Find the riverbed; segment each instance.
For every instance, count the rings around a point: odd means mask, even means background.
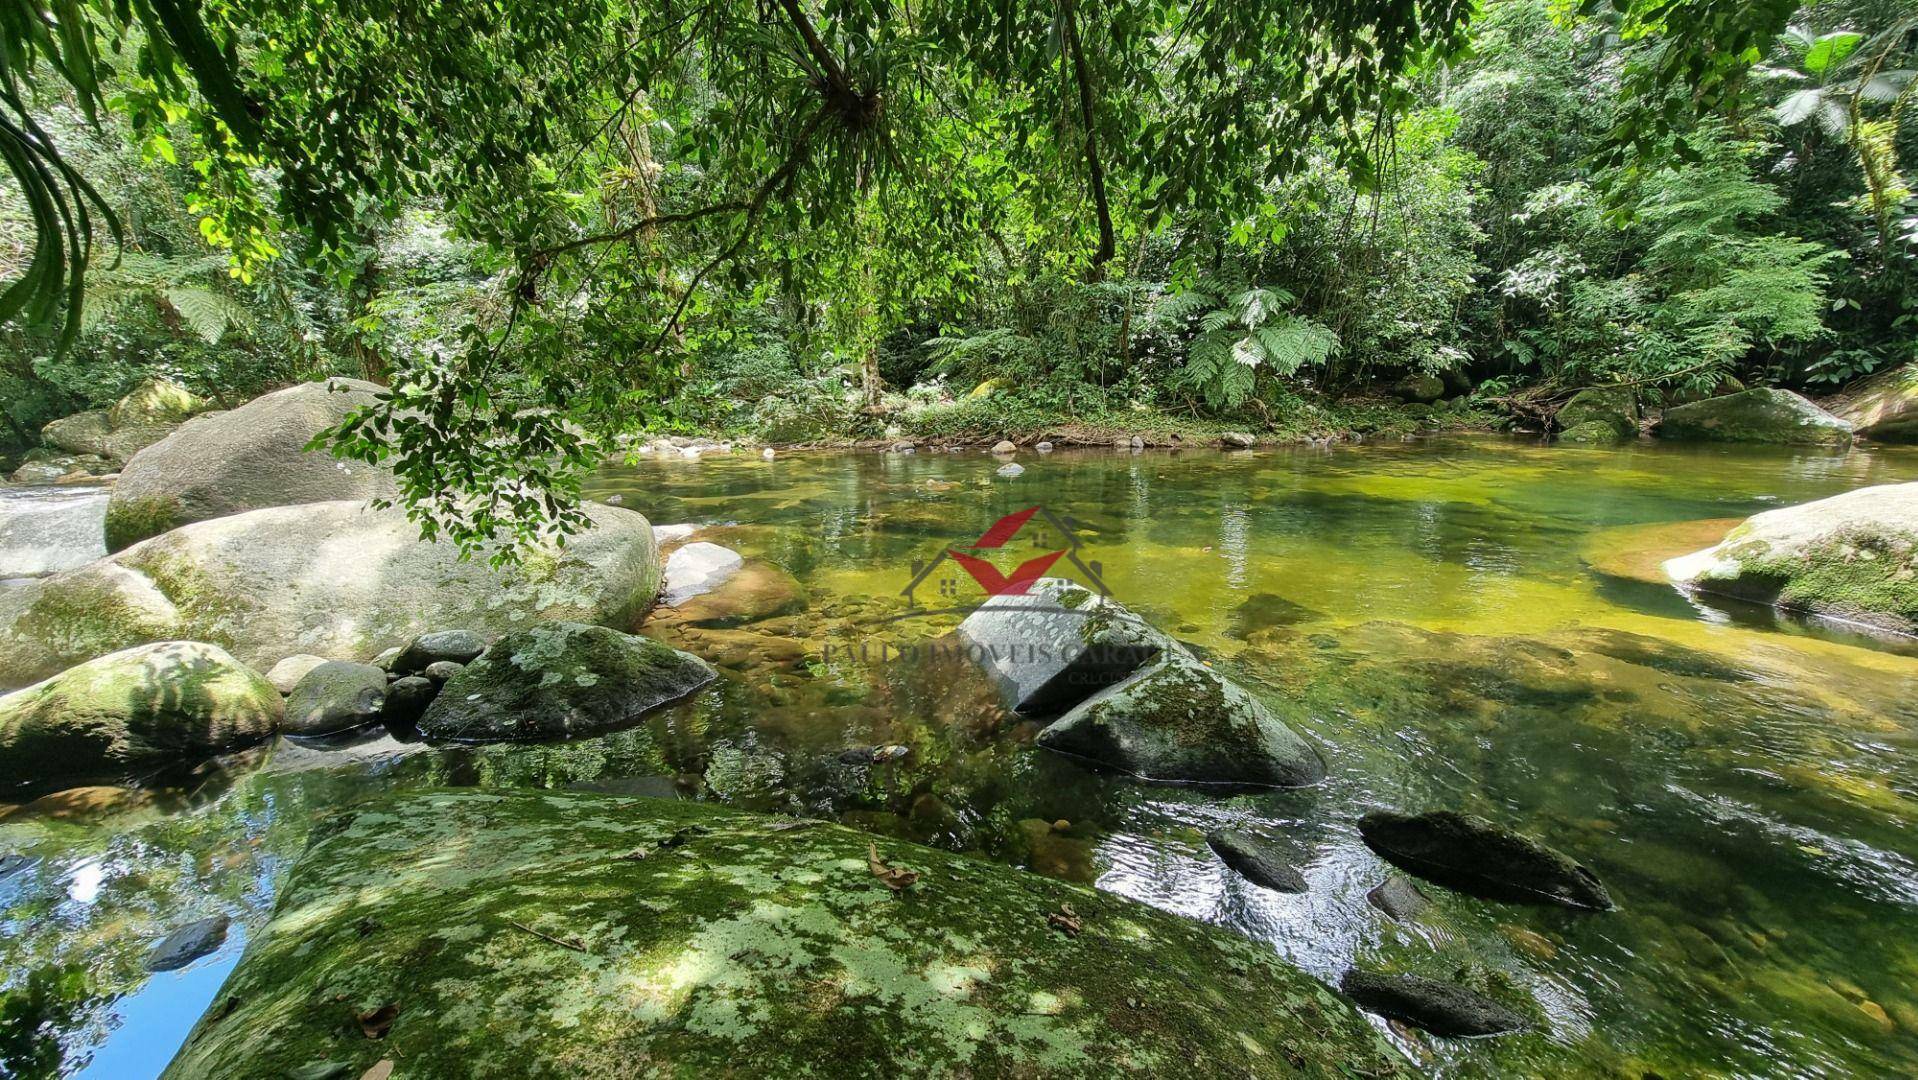
[[[1795,451],[1736,447],[1577,449],[1485,438],[1232,452],[1021,451],[1016,478],[978,450],[679,457],[605,469],[588,489],[789,574],[797,587],[778,611],[742,625],[649,630],[717,663],[725,677],[697,697],[612,736],[542,746],[432,747],[384,736],[341,747],[276,746],[216,762],[158,788],[98,789],[11,813],[0,827],[0,962],[10,1004],[0,1074],[154,1076],[216,991],[316,817],[367,790],[428,785],[572,787],[686,798],[820,817],[1085,883],[1248,934],[1328,981],[1354,963],[1456,975],[1533,1003],[1536,1033],[1460,1042],[1381,1027],[1424,1070],[1453,1075],[1918,1074],[1918,643],[1685,596],[1656,580],[1656,557],[1727,520],[1872,484],[1918,480],[1918,450]],[[1033,748],[1036,726],[1006,714],[963,660],[919,648],[947,633],[979,589],[944,552],[971,544],[1007,513],[1044,507],[1003,549],[1002,566],[1064,550],[1054,569],[1096,585],[1197,650],[1322,748],[1331,776],[1312,790],[1239,794],[1146,786]],[[1506,905],[1427,888],[1433,904],[1414,924],[1393,923],[1364,899],[1386,869],[1359,841],[1354,822],[1369,809],[1468,809],[1540,838],[1596,870],[1621,906],[1602,915]],[[1252,829],[1294,848],[1311,888],[1299,896],[1261,890],[1223,868],[1202,837],[1222,824]],[[147,977],[140,964],[149,944],[174,926],[220,911],[236,918],[226,947],[182,972]],[[907,746],[889,763],[845,760],[849,748]]]

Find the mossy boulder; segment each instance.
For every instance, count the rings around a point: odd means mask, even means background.
[[[182,525],[266,507],[390,496],[397,491],[390,473],[382,467],[339,460],[324,452],[305,449],[313,438],[360,407],[373,403],[379,386],[358,380],[334,379],[277,390],[230,411],[197,418],[128,460],[109,502],[106,522],[107,548],[114,551]]]
[[[47,445],[70,454],[91,454],[106,456],[106,451],[113,428],[106,409],[85,411],[51,421],[42,427],[41,438]]]
[[[142,423],[179,423],[206,409],[209,403],[172,380],[154,378],[145,381],[120,399],[108,411],[108,419],[114,427],[119,428]]]
[[[1895,442],[1918,442],[1918,363],[1912,363],[1880,372],[1856,383],[1823,404],[1832,414],[1852,424],[1856,435],[1875,440]]]
[[[1066,578],[1039,578],[1023,592],[994,595],[965,618],[956,631],[958,639],[993,682],[1007,708],[1028,716],[1054,716],[1079,704],[1094,693],[1129,676],[1153,658],[1178,647],[1173,640],[1118,603]]]
[[[91,410],[53,421],[42,428],[41,438],[49,445],[75,454],[96,455],[116,463],[125,462],[141,450],[166,438],[185,420],[206,408],[208,403],[170,380],[150,378],[106,410]]]
[[[388,689],[387,672],[373,665],[346,661],[326,661],[307,671],[286,697],[283,730],[288,735],[321,736],[352,730],[379,721]]]
[[[184,526],[86,567],[31,583],[31,618],[7,617],[19,605],[0,592],[0,642],[18,645],[17,654],[0,648],[0,679],[71,655],[75,641],[155,640],[157,635],[212,641],[262,670],[295,653],[308,653],[331,659],[366,660],[429,631],[453,625],[491,637],[539,620],[566,620],[629,627],[639,618],[658,591],[659,567],[650,524],[637,512],[595,504],[585,507],[590,527],[566,541],[525,550],[517,563],[495,568],[485,550],[465,560],[451,541],[424,541],[400,508],[372,511],[356,500],[261,509]],[[114,606],[95,606],[103,575],[112,580]]]
[[[437,791],[384,799],[350,809],[319,830],[282,889],[276,910],[166,1072],[172,1080],[275,1077],[325,1069],[356,1077],[384,1059],[414,1080],[496,1073],[530,1080],[650,1076],[1156,1076],[1189,1073],[1268,1077],[1402,1076],[1400,1059],[1347,1003],[1261,944],[1112,895],[975,859],[851,831],[686,802],[579,792]],[[886,865],[919,875],[897,894],[872,869],[873,853]]]
[[[128,649],[95,659],[0,699],[0,771],[11,777],[49,783],[134,774],[183,761],[191,761],[269,738],[281,716],[281,696],[265,679],[216,646],[194,642],[163,642]]]
[[[1086,699],[1040,733],[1036,742],[1044,748],[1085,758],[1149,781],[1234,786],[1296,787],[1315,784],[1325,776],[1325,765],[1315,749],[1244,689],[1205,666],[1182,649],[1167,652],[1132,675]]]
[[[1405,377],[1391,387],[1391,393],[1403,402],[1428,404],[1438,401],[1446,395],[1446,384],[1440,376],[1427,373],[1416,373]]]
[[[1640,413],[1636,397],[1628,387],[1594,387],[1579,391],[1559,409],[1554,420],[1562,430],[1561,441],[1594,443],[1615,442],[1637,436]]]
[[[1663,567],[1673,582],[1690,590],[1770,604],[1790,611],[1918,635],[1918,483],[1866,487],[1822,500],[1757,514],[1731,530],[1718,545],[1667,561]]]
[[[0,688],[24,686],[94,658],[136,645],[188,636],[180,610],[146,575],[108,560],[102,560],[0,591]]]
[[[1659,433],[1662,439],[1825,446],[1846,446],[1852,441],[1852,425],[1794,392],[1773,388],[1757,388],[1666,409],[1660,422]]]
[[[597,734],[628,726],[649,711],[703,687],[717,676],[712,667],[698,658],[649,638],[625,634],[602,626],[553,621],[501,636],[488,650],[448,679],[419,722],[421,732],[431,738],[477,742],[556,738]]]

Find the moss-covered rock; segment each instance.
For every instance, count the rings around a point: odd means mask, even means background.
[[[108,549],[116,551],[177,526],[265,507],[388,496],[396,492],[390,473],[384,468],[342,460],[305,447],[319,432],[374,401],[380,387],[359,380],[335,379],[278,390],[230,411],[195,419],[128,460],[109,502],[106,524]]]
[[[346,661],[326,661],[306,671],[286,697],[283,730],[290,735],[323,736],[351,730],[379,721],[388,689],[387,672],[373,665]]]
[[[291,1076],[313,1063],[336,1063],[347,1077],[391,1058],[406,1077],[816,1076],[829,1077],[1183,1075],[1302,1077],[1403,1076],[1401,1063],[1346,1002],[1257,943],[1111,895],[960,856],[848,831],[683,802],[583,793],[443,791],[365,804],[320,830],[283,889],[276,912],[165,1073],[176,1080]],[[897,894],[868,865],[873,851],[884,864],[919,875]]]
[[[209,403],[172,380],[153,378],[145,381],[120,399],[108,411],[108,420],[116,428],[142,423],[179,423],[206,409]]]
[[[1564,854],[1484,818],[1452,811],[1437,811],[1413,815],[1381,811],[1368,814],[1358,824],[1365,843],[1386,860],[1404,870],[1443,885],[1481,896],[1515,902],[1552,904],[1591,910],[1609,910],[1615,905],[1607,890],[1591,871]]]
[[[1823,403],[1832,414],[1852,424],[1857,436],[1876,440],[1896,442],[1918,442],[1918,362],[1876,373]]]
[[[1658,435],[1669,439],[1732,442],[1835,446],[1848,445],[1852,439],[1852,425],[1797,394],[1776,388],[1757,388],[1666,409],[1662,417]]]
[[[1918,482],[1864,488],[1823,500],[1757,514],[1730,531],[1718,545],[1665,562],[1665,571],[1674,583],[1692,590],[1770,604],[1797,612],[1907,633],[1918,633]]]
[[[1559,437],[1566,441],[1592,443],[1616,442],[1638,435],[1639,406],[1632,389],[1621,387],[1594,387],[1579,391],[1558,410],[1555,420],[1564,433]]]
[[[565,622],[544,623],[502,636],[484,653],[449,679],[419,721],[421,732],[431,738],[477,742],[568,737],[595,734],[627,726],[652,709],[693,692],[713,680],[717,673],[701,659],[651,639],[622,633],[605,627]]]
[[[83,664],[35,685],[0,698],[0,771],[10,777],[49,783],[106,776],[121,776],[210,755],[269,737],[281,715],[281,696],[265,679],[217,647],[197,642],[162,642],[120,651]]]
[[[0,591],[0,642],[18,650],[0,649],[0,685],[23,671],[17,685],[109,649],[74,655],[76,644],[109,640],[116,647],[174,636],[218,643],[261,670],[294,653],[310,653],[330,659],[365,660],[434,629],[457,625],[491,637],[538,620],[568,620],[631,627],[658,593],[659,568],[649,523],[638,513],[594,503],[585,508],[592,527],[557,544],[526,550],[517,564],[495,567],[485,551],[467,560],[450,541],[421,541],[418,529],[399,508],[373,511],[354,500],[263,509],[187,525],[78,570],[52,576],[29,585],[31,596],[17,600]],[[104,585],[114,604],[96,604]]]
[[[1446,388],[1444,380],[1439,376],[1427,373],[1415,373],[1404,378],[1391,387],[1391,392],[1403,402],[1428,404],[1439,400],[1445,396]]]
[[[1095,761],[1146,780],[1173,783],[1292,787],[1314,784],[1325,777],[1325,765],[1315,749],[1249,693],[1179,649],[1173,649],[1129,677],[1088,698],[1042,731],[1036,740],[1041,747]]]

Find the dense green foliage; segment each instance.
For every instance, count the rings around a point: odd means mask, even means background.
[[[710,429],[784,441],[891,434],[974,435],[1161,416],[1234,426],[1282,426],[1309,403],[1424,374],[1493,402],[1520,388],[1625,383],[1653,392],[1700,393],[1730,377],[1812,389],[1911,358],[1911,104],[1917,22],[1902,3],[1858,0],[1806,8],[1731,0],[1254,5],[1125,0],[1082,13],[1076,3],[703,2],[342,0],[333,3],[32,0],[0,21],[9,162],[26,181],[6,198],[6,409],[17,443],[54,414],[105,401],[154,368],[225,400],[330,370],[389,382],[391,400],[335,433],[338,453],[394,461],[417,519],[460,538],[574,523],[578,480],[625,432]],[[122,240],[120,261],[86,255],[109,217]]]

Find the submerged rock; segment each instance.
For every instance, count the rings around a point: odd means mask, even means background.
[[[299,736],[318,736],[334,734],[375,723],[380,717],[388,689],[387,673],[377,666],[345,661],[327,661],[315,666],[302,677],[287,697],[283,733]]]
[[[1006,478],[1015,478],[1021,475],[1026,471],[1024,467],[1016,462],[1012,462],[1002,466],[996,471],[996,475]]]
[[[486,637],[472,630],[455,629],[435,631],[419,635],[410,641],[388,667],[391,672],[403,676],[419,674],[436,662],[468,663],[483,652],[487,643]]]
[[[230,923],[229,917],[223,914],[195,922],[174,931],[155,945],[145,960],[148,971],[159,972],[175,970],[215,951],[224,943]]]
[[[790,573],[765,561],[747,560],[712,588],[668,606],[656,607],[647,624],[729,627],[744,625],[802,609],[807,603],[807,592]]]
[[[383,388],[356,379],[330,379],[271,392],[231,411],[199,417],[133,456],[122,471],[106,511],[107,548],[113,551],[186,524],[262,508],[348,499],[359,501],[397,493],[391,473],[382,467],[340,460],[323,451],[305,449],[321,430],[336,424],[357,408],[371,404]]]
[[[1493,899],[1609,911],[1615,903],[1593,872],[1561,853],[1481,817],[1446,810],[1414,815],[1378,811],[1364,816],[1358,825],[1363,839],[1374,852],[1403,870],[1447,887]]]
[[[968,616],[957,629],[958,636],[993,681],[1007,707],[1024,715],[1043,716],[1069,709],[1097,691],[1118,682],[1173,645],[1170,639],[1122,606],[1066,578],[1039,578],[1024,593],[993,596]]]
[[[1875,440],[1898,442],[1918,442],[1918,363],[1907,364],[1873,374],[1825,402],[1825,407],[1834,415],[1851,424],[1858,436]]]
[[[19,781],[51,782],[144,771],[179,762],[195,760],[269,738],[282,713],[281,696],[266,680],[214,645],[192,642],[165,642],[128,649],[95,659],[28,688],[0,697],[0,772]]]
[[[717,676],[705,661],[648,638],[624,634],[601,626],[556,622],[537,625],[502,636],[481,656],[448,681],[418,722],[428,738],[481,742],[591,735],[627,726],[652,709],[698,690]]]
[[[1611,445],[1621,443],[1632,437],[1620,433],[1615,425],[1602,421],[1593,420],[1580,423],[1561,431],[1558,436],[1558,442],[1566,444],[1591,445]]]
[[[1202,1061],[1208,1074],[1260,1077],[1403,1076],[1401,1060],[1345,1001],[1256,942],[1107,893],[826,823],[804,824],[702,804],[562,791],[440,791],[363,804],[320,832],[283,887],[275,913],[164,1075],[175,1078],[283,1076],[311,1061],[344,1061],[353,1077],[386,1059],[422,1075],[467,1075],[486,1062],[513,1076],[592,1078],[636,1075],[1081,1076],[1108,1073],[1174,1075]],[[356,1016],[395,1007],[382,1040],[365,1038]],[[918,876],[897,895],[874,866]]]
[[[1325,765],[1315,749],[1244,689],[1218,675],[1181,648],[1165,653],[1135,674],[1087,699],[1042,731],[1036,741],[1042,747],[1096,761],[1149,781],[1244,786],[1298,787],[1318,783],[1325,775]]]
[[[1258,885],[1281,892],[1302,893],[1308,891],[1308,882],[1289,856],[1274,843],[1237,831],[1218,831],[1207,834],[1207,843],[1232,870]]]
[[[1429,899],[1411,879],[1392,873],[1379,885],[1365,895],[1371,905],[1396,921],[1411,921],[1429,905]]]
[[[1667,561],[1663,568],[1675,584],[1699,591],[1769,604],[1793,611],[1918,635],[1918,482],[1862,488],[1822,500],[1757,514],[1730,531],[1718,545]]]
[[[1525,1030],[1530,1024],[1524,1016],[1477,992],[1459,985],[1409,974],[1389,975],[1352,969],[1346,972],[1340,983],[1342,991],[1367,1010],[1446,1037],[1482,1037]]]
[[[1852,426],[1796,393],[1774,388],[1758,388],[1669,408],[1663,414],[1658,433],[1662,438],[1733,442],[1842,446],[1852,441]]]
[[[650,526],[637,512],[588,503],[584,509],[592,526],[565,543],[526,550],[516,565],[493,567],[486,551],[464,559],[451,541],[423,541],[401,508],[373,511],[353,500],[260,509],[184,526],[93,564],[0,592],[0,684],[31,681],[105,649],[74,655],[79,643],[195,639],[218,643],[249,664],[265,667],[293,653],[310,653],[331,659],[364,660],[385,646],[439,627],[462,626],[489,637],[537,620],[567,620],[630,627],[656,595],[659,569]]]
[[[745,560],[737,552],[714,543],[700,541],[685,544],[673,551],[664,563],[660,604],[676,606],[717,588],[739,570]]]

